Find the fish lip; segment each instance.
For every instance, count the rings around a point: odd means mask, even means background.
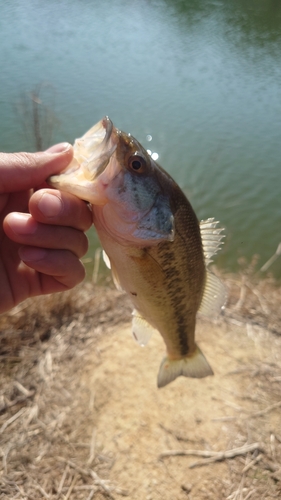
[[[108,116],[106,116],[98,122],[90,129],[80,138],[75,140],[74,147],[78,149],[80,146],[84,146],[90,149],[95,149],[99,148],[106,147],[110,141],[113,137],[114,126],[112,122]],[[102,131],[102,134],[99,132]]]
[[[114,126],[112,122],[108,116],[106,116],[103,118],[89,129],[81,138],[77,139],[76,139],[75,143],[80,143],[81,141],[85,141],[92,137],[96,137],[98,134],[100,129],[104,129],[105,130],[105,134],[104,135],[98,143],[97,145],[101,145],[103,143],[107,143],[109,140],[111,136]]]
[[[120,132],[116,129],[108,116],[106,116],[96,124],[85,134],[80,138],[75,140],[74,145],[74,156],[77,160],[79,164],[92,172],[92,177],[94,178],[104,171],[109,160],[117,146]]]
[[[93,181],[104,171],[109,162],[111,157],[115,150],[119,141],[120,131],[116,129],[108,116],[106,116],[93,126],[81,137],[76,139],[73,146],[74,154],[73,159],[69,165],[57,175],[53,175],[48,178],[47,181],[51,186],[60,179],[61,181],[66,175],[70,177],[80,170],[84,172],[86,179]]]
[[[75,195],[93,204],[102,205],[108,202],[105,191],[107,186],[103,181],[103,174],[108,166],[112,176],[114,170],[112,165],[111,159],[118,145],[120,136],[120,131],[116,129],[108,116],[106,116],[93,126],[81,137],[75,140],[73,147],[74,153],[73,159],[67,167],[58,174],[50,176],[46,181],[51,187],[65,191]]]
[[[99,143],[97,142],[94,149],[95,163],[95,168],[92,174],[92,179],[93,181],[101,175],[105,170],[109,162],[111,157],[116,149],[119,141],[120,132],[113,124],[113,123],[108,116],[106,116],[92,128],[92,135],[93,137],[101,126],[105,132],[104,136]]]
[[[105,116],[101,121],[103,126],[105,130],[105,136],[104,141],[107,143],[109,140],[112,134],[114,127],[113,123],[108,116]]]

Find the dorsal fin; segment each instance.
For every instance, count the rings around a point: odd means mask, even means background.
[[[141,346],[145,346],[148,342],[149,341],[152,334],[155,329],[149,324],[137,310],[134,310],[132,314],[133,315],[132,326],[132,334],[134,338]]]
[[[200,229],[201,235],[206,266],[208,266],[212,261],[211,257],[215,255],[220,248],[223,243],[222,240],[225,235],[221,234],[224,229],[222,228],[218,228],[216,225],[220,223],[213,218],[208,218],[210,219],[200,221]]]
[[[213,273],[207,270],[206,273],[206,279],[203,297],[198,311],[202,315],[210,317],[216,317],[220,313],[222,308],[226,302],[227,295],[225,286],[222,283]]]

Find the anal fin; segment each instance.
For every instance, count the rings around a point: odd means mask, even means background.
[[[203,297],[198,311],[202,315],[210,317],[215,317],[219,315],[222,309],[226,302],[227,296],[226,288],[216,275],[209,271],[206,271],[206,279]]]

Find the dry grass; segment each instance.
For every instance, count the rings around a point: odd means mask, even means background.
[[[95,410],[94,393],[78,384],[90,351],[98,350],[101,334],[106,335],[108,326],[129,321],[131,308],[126,296],[108,287],[97,287],[87,283],[66,294],[38,298],[28,301],[9,313],[0,317],[0,367],[1,371],[0,398],[0,499],[36,499],[68,500],[113,498],[128,494],[120,485],[110,481],[110,472],[115,457],[96,446],[95,428],[88,428]],[[280,498],[281,478],[281,419],[277,417],[281,410],[281,369],[272,356],[257,366],[252,366],[251,376],[253,392],[244,397],[249,404],[240,409],[239,402],[232,403],[234,413],[233,424],[236,430],[236,437],[230,440],[229,449],[243,446],[247,432],[251,443],[257,441],[258,445],[242,457],[230,459],[223,449],[220,459],[227,462],[231,485],[213,475],[214,492],[202,490],[201,498],[237,500]],[[276,348],[281,349],[281,289],[270,277],[260,281],[248,266],[240,275],[224,275],[229,291],[229,299],[224,315],[220,321],[232,324],[247,324],[249,335],[256,328],[271,341],[276,338]],[[276,425],[272,427],[270,433],[264,423],[266,415],[277,411]],[[189,485],[182,484],[182,493],[187,498],[196,500]],[[172,436],[177,442],[181,442],[181,436]],[[198,450],[202,449],[202,443],[197,443]],[[240,375],[245,368],[241,365]]]
[[[83,358],[91,347],[97,342],[101,334],[106,334],[106,324],[116,324],[130,318],[130,308],[124,296],[111,288],[94,288],[87,283],[68,293],[34,299],[28,301],[10,313],[0,317],[1,336],[0,341],[1,384],[0,389],[0,456],[2,460],[2,469],[0,477],[0,498],[38,499],[43,498],[92,498],[100,492],[100,498],[111,497],[112,486],[98,476],[106,477],[112,461],[111,457],[93,455],[92,435],[87,436],[89,441],[81,441],[75,430],[77,417],[81,425],[89,416],[91,409],[89,402],[91,395],[82,393],[79,384],[79,374],[83,369]],[[76,463],[71,462],[72,457]]]
[[[280,283],[276,283],[272,275],[268,273],[266,276],[258,271],[259,256],[255,255],[249,264],[245,259],[240,259],[240,265],[241,271],[237,274],[223,274],[221,279],[226,283],[228,290],[228,301],[226,309],[226,315],[238,321],[248,322],[252,325],[257,325],[277,335],[281,335],[281,315],[280,311],[281,295],[281,290]]]

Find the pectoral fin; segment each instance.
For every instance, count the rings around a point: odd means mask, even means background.
[[[108,256],[104,250],[103,250],[102,254],[104,262],[107,267],[107,268],[111,270],[112,278],[113,282],[115,286],[118,291],[123,291],[123,289],[120,283],[119,277],[116,270],[114,265],[111,262]]]
[[[132,326],[132,334],[134,338],[141,346],[145,346],[149,341],[154,330],[155,330],[143,317],[138,311],[134,310],[132,314],[133,315]]]

